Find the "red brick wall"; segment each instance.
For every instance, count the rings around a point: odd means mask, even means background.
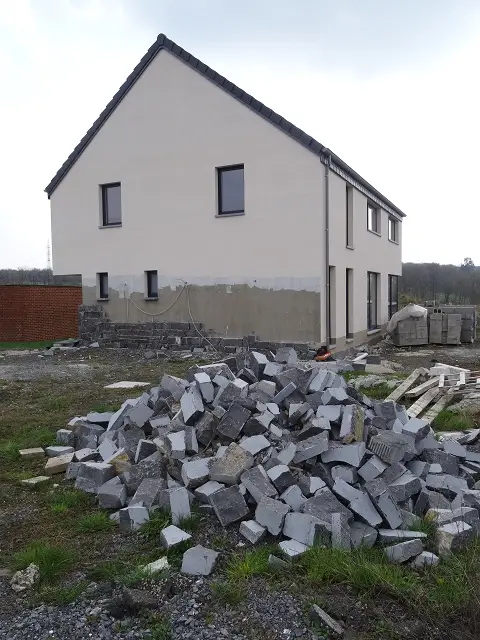
[[[46,340],[78,336],[78,307],[82,302],[82,287],[58,286],[11,285],[1,285],[0,290],[0,342],[21,342]]]

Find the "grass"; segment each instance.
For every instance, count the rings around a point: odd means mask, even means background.
[[[161,531],[170,524],[170,514],[161,510],[155,510],[148,521],[142,524],[139,531],[142,536],[149,541],[154,541],[159,543]]]
[[[466,412],[462,413],[453,412],[447,409],[443,409],[436,417],[434,421],[434,428],[439,431],[462,431],[474,428],[476,427],[476,422],[475,417],[471,414]]]
[[[84,516],[79,519],[76,524],[76,529],[81,533],[98,533],[112,530],[112,529],[116,528],[116,524],[111,520],[106,512],[99,511]]]
[[[201,524],[201,514],[193,512],[190,516],[181,518],[177,526],[181,529],[188,532],[192,534],[196,533],[199,529]]]
[[[72,489],[67,489],[65,490],[57,490],[53,493],[46,494],[44,499],[54,513],[65,513],[71,510],[81,509],[85,507],[93,506],[94,502],[91,496],[85,492]]]
[[[84,581],[70,586],[46,586],[40,589],[40,591],[33,596],[31,604],[36,607],[41,603],[58,606],[69,604],[77,599],[85,590],[88,584]]]
[[[236,582],[228,580],[219,580],[212,583],[212,590],[217,600],[223,605],[227,605],[236,606],[246,598],[246,584],[242,582]]]
[[[418,523],[413,525],[409,527],[410,530],[422,532],[426,534],[427,538],[423,540],[424,545],[427,550],[431,551],[435,551],[435,540],[436,536],[437,528],[436,524],[430,519],[423,517]]]
[[[270,568],[268,561],[271,551],[271,547],[262,547],[252,550],[247,550],[241,553],[235,554],[228,562],[225,573],[228,580],[235,582],[246,580],[254,576],[263,575],[269,572]]]
[[[50,346],[55,342],[62,340],[61,338],[56,340],[51,340],[32,342],[0,342],[0,351],[5,350],[23,350],[44,349]]]
[[[73,551],[67,548],[38,541],[31,544],[24,549],[13,554],[12,559],[12,569],[16,571],[24,569],[33,563],[39,567],[41,583],[52,583],[61,576],[73,566],[75,559]]]
[[[373,400],[382,400],[388,397],[391,393],[393,389],[386,383],[373,387],[359,387],[359,392],[367,396]]]
[[[147,618],[148,625],[151,633],[147,636],[147,640],[170,640],[171,636],[172,629],[169,620],[164,617],[160,615],[150,614]]]

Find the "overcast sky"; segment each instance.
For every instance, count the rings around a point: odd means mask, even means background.
[[[0,267],[46,266],[50,230],[49,205],[44,187],[160,32],[325,144],[409,215],[404,223],[403,260],[460,263],[466,255],[480,265],[478,174],[480,139],[480,1],[474,0],[193,0],[0,0],[0,239]]]

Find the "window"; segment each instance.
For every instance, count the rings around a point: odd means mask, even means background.
[[[379,273],[367,272],[367,326],[368,330],[373,330],[378,328],[378,295]]]
[[[368,203],[367,208],[367,226],[368,230],[380,234],[380,221],[379,210]]]
[[[329,266],[329,331],[330,335],[327,338],[329,344],[335,344],[336,340],[336,270],[335,266]]]
[[[399,277],[394,275],[388,275],[388,310],[389,320],[398,310],[398,281]]]
[[[346,338],[349,339],[353,337],[353,269],[346,268],[346,273]]]
[[[97,274],[97,294],[98,299],[104,300],[108,299],[109,295],[108,278],[108,273],[103,272]]]
[[[390,217],[388,221],[388,237],[390,241],[397,243],[399,242],[398,225],[398,221],[393,218]]]
[[[228,167],[217,169],[218,197],[218,215],[239,214],[244,213],[244,165],[236,165]]]
[[[146,285],[146,299],[158,299],[158,274],[157,270],[145,271]]]
[[[353,248],[353,188],[346,184],[346,247]]]
[[[121,208],[121,183],[113,183],[109,184],[101,185],[102,205],[102,226],[116,226],[121,225],[122,221]]]

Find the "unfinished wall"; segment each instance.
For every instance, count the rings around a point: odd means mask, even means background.
[[[80,287],[56,286],[2,285],[0,289],[0,342],[19,342],[37,341],[71,337],[76,337],[78,333],[78,308],[82,301],[82,291]]]

